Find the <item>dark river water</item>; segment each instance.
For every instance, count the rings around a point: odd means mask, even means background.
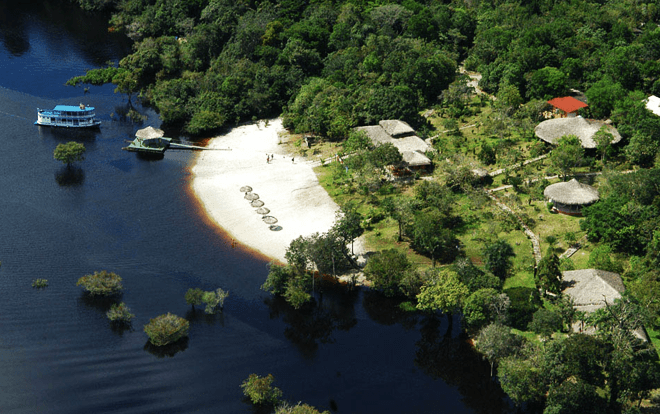
[[[301,401],[338,413],[419,413],[502,412],[506,406],[501,390],[489,378],[489,367],[456,332],[446,334],[448,321],[398,312],[395,304],[370,291],[327,291],[316,308],[298,313],[259,289],[267,274],[266,259],[232,247],[221,231],[209,225],[190,191],[190,169],[195,153],[168,151],[163,160],[143,160],[121,149],[140,127],[161,125],[154,111],[138,106],[147,119],[140,124],[125,120],[126,98],[113,93],[113,86],[83,88],[63,86],[68,78],[122,57],[131,47],[123,37],[108,34],[104,18],[84,15],[59,1],[0,2],[0,413],[252,413],[256,410],[244,400],[239,384],[251,373],[273,374],[287,401]],[[110,304],[87,299],[75,284],[79,277],[97,270],[110,270],[123,277],[125,289],[122,299],[136,315],[132,330],[113,330],[104,314]],[[94,132],[35,127],[36,109],[83,102],[95,107],[103,126]],[[169,311],[190,320],[189,340],[165,351],[149,348],[142,327],[149,319]],[[189,287],[230,290],[224,314],[207,317],[202,312],[192,313],[183,296]],[[87,147],[86,158],[70,173],[52,156],[56,145],[75,139]],[[31,288],[32,279],[48,278],[49,286],[41,291]]]

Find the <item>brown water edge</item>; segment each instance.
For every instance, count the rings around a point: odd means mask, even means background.
[[[189,165],[185,168],[186,178],[185,192],[192,208],[204,224],[214,232],[223,243],[229,246],[233,249],[236,249],[253,257],[258,260],[269,262],[275,262],[279,264],[285,264],[276,259],[270,257],[259,251],[244,244],[233,236],[229,231],[220,226],[218,222],[212,218],[202,202],[193,188],[193,184],[195,177],[192,171],[194,168],[200,155],[201,154],[197,153]],[[208,138],[204,144],[205,147],[208,146],[213,138]]]

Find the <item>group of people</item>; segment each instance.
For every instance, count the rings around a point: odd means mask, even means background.
[[[267,163],[270,163],[274,158],[274,154],[267,154]],[[292,163],[294,163],[294,157],[292,157]]]

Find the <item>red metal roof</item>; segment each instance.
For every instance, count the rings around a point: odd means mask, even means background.
[[[581,108],[589,106],[588,105],[572,97],[568,96],[566,97],[559,97],[553,99],[547,102],[557,108],[567,113],[576,111]]]

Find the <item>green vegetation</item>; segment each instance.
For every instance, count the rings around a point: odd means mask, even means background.
[[[130,308],[123,302],[116,304],[112,304],[106,315],[110,321],[114,323],[118,323],[129,324],[135,315],[131,313]]]
[[[645,108],[644,101],[651,94],[659,94],[660,8],[654,1],[587,2],[583,1],[485,2],[410,0],[398,2],[245,2],[211,1],[77,0],[84,8],[111,11],[111,26],[135,40],[134,52],[109,68],[94,70],[69,82],[115,83],[118,92],[137,96],[157,108],[164,123],[183,125],[188,133],[199,134],[242,121],[280,115],[291,134],[313,134],[316,150],[326,158],[340,156],[316,169],[322,184],[343,209],[332,231],[295,240],[287,249],[287,266],[271,265],[263,289],[284,297],[295,309],[313,302],[317,282],[356,268],[349,245],[362,233],[373,254],[364,271],[373,288],[428,312],[463,314],[465,326],[500,377],[502,387],[516,404],[527,403],[547,412],[617,412],[634,408],[658,384],[657,363],[650,348],[629,335],[642,324],[655,333],[660,325],[660,230],[660,119]],[[617,145],[603,129],[595,135],[596,149],[584,151],[575,135],[564,135],[554,147],[535,139],[534,127],[551,114],[547,99],[568,94],[572,88],[584,92],[590,106],[579,111],[584,118],[610,119],[623,138]],[[416,173],[398,178],[391,170],[402,158],[392,145],[375,146],[352,128],[384,119],[402,119],[414,126],[420,136],[432,140],[431,167],[424,181]],[[592,267],[621,273],[627,292],[623,299],[590,316],[573,313],[571,302],[562,296],[561,269]],[[583,209],[583,218],[551,213],[542,192],[549,184],[576,177],[599,188],[601,201]],[[599,329],[590,340],[579,334],[564,338],[574,320]],[[476,93],[467,74],[457,74],[458,62],[482,75],[478,87],[486,93]],[[523,225],[539,239],[542,258],[538,264]],[[185,297],[193,307],[204,302],[201,290]],[[473,172],[480,167],[503,173],[483,178]],[[559,259],[559,254],[576,245],[581,248],[569,259]],[[484,190],[490,193],[511,210],[500,209]],[[582,346],[598,359],[580,352]]]
[[[150,343],[156,346],[164,346],[175,342],[187,336],[189,328],[189,322],[185,319],[170,313],[159,316],[150,320],[148,324],[144,326],[144,332],[148,335]]]
[[[229,293],[220,288],[214,291],[204,291],[199,288],[190,288],[185,295],[186,304],[192,305],[193,311],[195,310],[195,305],[206,304],[205,313],[210,314],[215,314],[218,310],[222,311],[224,307],[224,302],[229,295]]]
[[[274,379],[273,375],[269,373],[266,377],[262,377],[256,374],[250,374],[246,380],[241,385],[244,394],[254,405],[275,405],[280,402],[280,398],[282,397],[282,392],[279,388],[272,386]]]
[[[67,168],[71,168],[71,165],[75,162],[84,160],[84,154],[86,150],[83,144],[72,141],[65,144],[58,144],[54,151],[54,159],[66,164]]]
[[[48,286],[48,281],[47,279],[39,278],[34,280],[33,280],[31,285],[34,288],[40,289],[45,288]]]
[[[98,271],[82,277],[77,281],[76,285],[84,288],[86,292],[93,296],[111,296],[119,294],[123,290],[122,278],[113,272],[109,272],[105,271]]]
[[[274,414],[330,414],[329,410],[321,412],[309,405],[298,402],[296,405],[292,405],[286,401],[281,401],[282,391],[278,388],[273,386],[274,377],[271,373],[264,377],[254,374],[250,374],[247,379],[242,382],[241,387],[244,394],[252,404],[259,406],[266,406],[275,407]]]

